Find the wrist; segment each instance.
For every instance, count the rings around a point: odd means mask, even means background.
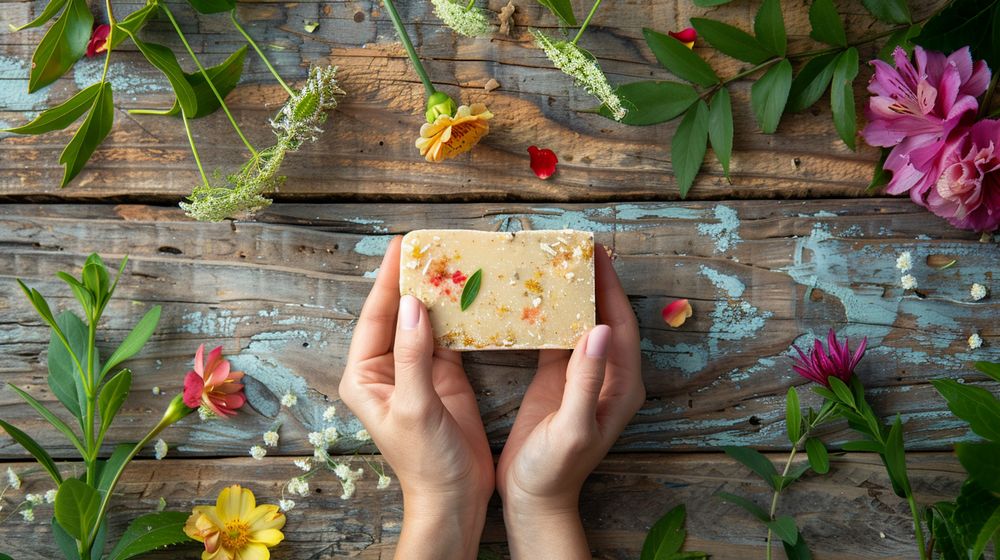
[[[579,560],[591,557],[584,532],[578,504],[578,496],[542,499],[521,497],[513,499],[509,496],[504,500],[503,513],[512,560],[543,558],[551,560]]]
[[[396,558],[428,560],[449,560],[472,559],[476,557],[486,515],[486,502],[478,499],[460,498],[446,495],[423,495],[404,492],[402,530],[396,552]]]

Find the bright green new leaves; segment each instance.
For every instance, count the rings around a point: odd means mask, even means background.
[[[832,53],[811,58],[793,80],[786,106],[787,110],[794,112],[800,112],[816,103],[830,85],[834,72],[835,62],[838,58],[838,53]]]
[[[805,446],[810,467],[818,474],[824,474],[828,472],[830,467],[828,452],[822,441],[816,438],[808,438],[805,443]]]
[[[878,19],[887,23],[900,24],[911,23],[911,17],[908,5],[906,0],[862,0],[862,3],[869,12]]]
[[[12,425],[0,419],[0,427],[15,441],[19,444],[41,465],[54,481],[58,484],[62,482],[62,478],[57,466],[51,457],[35,440],[19,429]]]
[[[114,29],[110,38],[110,43],[112,50],[127,38],[134,36],[144,27],[146,23],[159,9],[158,5],[154,2],[148,4],[142,8],[133,12],[123,19],[114,24]]]
[[[99,92],[101,87],[98,82],[80,91],[62,103],[40,113],[35,119],[25,125],[5,130],[9,132],[19,134],[39,134],[64,129],[77,120],[90,109],[96,96]]]
[[[788,438],[792,445],[797,445],[802,435],[802,423],[800,403],[796,389],[794,387],[790,387],[787,392],[786,399],[786,429]]]
[[[722,87],[713,97],[709,109],[709,125],[708,132],[711,145],[727,179],[729,178],[729,167],[733,144],[733,119],[731,102],[728,89]]]
[[[158,513],[143,515],[133,520],[109,555],[105,560],[126,560],[157,549],[192,540],[184,533],[183,528],[190,514],[183,512],[164,511]]]
[[[67,7],[46,33],[33,54],[31,70],[29,75],[28,92],[31,93],[52,83],[72,67],[75,62],[85,54],[87,44],[90,38],[94,19],[86,0],[68,0]]]
[[[161,312],[161,306],[153,306],[143,317],[109,358],[101,371],[101,378],[105,375],[112,369],[120,363],[126,360],[137,353],[146,343],[157,326]]]
[[[691,18],[691,24],[702,38],[719,51],[733,58],[754,64],[759,64],[773,57],[772,52],[758,41],[755,37],[736,27],[710,19],[702,18]]]
[[[809,18],[811,26],[810,37],[820,42],[847,48],[847,39],[845,30],[841,19],[832,0],[814,0],[809,12]]]
[[[160,70],[169,81],[182,110],[187,114],[194,114],[197,110],[197,99],[191,85],[188,81],[173,52],[167,47],[153,43],[148,43],[132,36],[134,42],[150,64]]]
[[[640,81],[622,85],[616,88],[615,92],[628,112],[620,122],[627,125],[638,126],[651,125],[669,121],[684,113],[698,98],[698,93],[691,85],[669,81]],[[597,112],[607,118],[612,119],[613,115],[606,105],[602,105]]]
[[[231,11],[236,5],[236,0],[188,0],[188,2],[197,12],[204,14],[211,14]]]
[[[70,478],[60,483],[55,500],[55,517],[61,527],[71,536],[79,540],[85,540],[97,520],[100,497],[96,490],[78,479]]]
[[[56,16],[59,12],[66,4],[68,0],[50,0],[41,13],[33,20],[18,27],[13,27],[12,31],[19,31],[28,28],[40,27]]]
[[[113,122],[114,112],[112,88],[110,83],[104,83],[97,94],[91,107],[88,116],[60,155],[59,163],[66,165],[60,187],[65,187],[83,168],[89,158],[110,132]]]
[[[835,126],[841,138],[851,150],[855,150],[855,139],[857,127],[853,89],[853,82],[859,71],[858,51],[855,47],[851,47],[839,55],[834,64],[834,69],[831,84],[831,104]]]
[[[682,504],[673,508],[657,521],[650,530],[644,541],[639,560],[674,560],[700,558],[707,558],[706,553],[696,552],[682,552],[683,543],[686,537],[684,526],[686,515],[686,507]]]
[[[702,164],[707,148],[709,120],[709,110],[704,100],[699,100],[686,113],[672,138],[671,147],[671,160],[681,198],[685,198],[692,185]]]
[[[223,99],[236,87],[242,74],[248,46],[244,45],[218,65],[206,68],[206,71],[219,94]],[[194,92],[197,108],[193,113],[184,115],[189,119],[200,118],[211,114],[221,107],[217,97],[201,72],[197,71],[192,73],[185,72],[184,76]],[[171,116],[181,116],[181,106],[176,99],[171,109],[163,114]]]
[[[131,387],[132,379],[131,370],[123,369],[105,383],[101,389],[98,399],[98,409],[100,413],[100,429],[98,439],[102,439],[128,395]]]
[[[648,28],[644,28],[643,32],[646,42],[662,66],[675,75],[683,79],[708,88],[720,82],[719,78],[708,64],[690,49],[676,39]]]
[[[912,492],[906,468],[905,455],[902,433],[902,422],[898,414],[886,438],[885,451],[882,458],[895,493],[900,497],[909,497]]]
[[[772,462],[759,452],[754,449],[746,447],[726,446],[723,449],[725,453],[745,466],[762,478],[771,488],[776,488],[777,484],[777,480],[779,476]]]
[[[950,379],[936,379],[931,382],[937,390],[946,400],[951,411],[958,417],[967,422],[974,433],[993,442],[1000,443],[1000,401],[989,392],[979,387],[959,383]]]
[[[787,51],[787,37],[781,9],[780,0],[763,0],[754,21],[754,30],[758,41],[774,55],[784,57]]]
[[[577,24],[570,0],[538,0],[539,4],[546,8],[552,13],[561,21],[563,25],[570,26],[576,26]]]
[[[758,122],[763,132],[769,134],[775,132],[779,123],[788,98],[792,82],[792,66],[788,59],[784,59],[772,67],[751,86],[751,104]]]

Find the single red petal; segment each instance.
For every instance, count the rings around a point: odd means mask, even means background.
[[[668,31],[668,35],[687,45],[690,49],[697,37],[696,29],[690,27],[677,32]]]
[[[189,371],[186,375],[184,381],[184,389],[183,398],[185,405],[191,408],[197,408],[200,406],[204,385],[202,377],[194,371]]]
[[[203,355],[204,357],[204,344],[199,346],[194,359],[194,364],[193,368],[195,372],[204,377],[204,371],[205,373]]]
[[[552,150],[545,148],[539,148],[535,146],[531,146],[527,149],[530,156],[530,166],[536,176],[543,180],[549,178],[555,173],[558,160],[557,156]]]
[[[108,43],[108,39],[111,29],[109,24],[102,24],[95,27],[89,40],[86,49],[86,57],[92,57],[100,53],[107,51]]]
[[[691,317],[693,313],[690,303],[687,299],[681,299],[672,302],[664,307],[661,312],[664,321],[670,326],[676,328],[684,324],[687,318]]]

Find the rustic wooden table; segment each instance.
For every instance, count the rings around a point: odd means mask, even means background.
[[[760,135],[749,113],[747,82],[735,83],[736,135],[732,185],[710,156],[689,201],[677,201],[667,142],[674,124],[632,129],[580,111],[593,103],[533,48],[525,25],[552,26],[555,20],[532,2],[520,1],[514,34],[478,40],[458,39],[431,15],[428,2],[407,2],[400,9],[434,77],[465,101],[485,101],[496,115],[490,136],[468,156],[436,166],[423,162],[412,145],[421,121],[422,90],[378,1],[241,2],[239,14],[288,78],[302,78],[310,64],[336,63],[347,96],[319,142],[290,157],[279,202],[250,221],[208,224],[189,221],[175,206],[197,180],[182,128],[173,120],[128,115],[125,109],[169,105],[168,84],[133,51],[111,65],[117,106],[115,131],[74,184],[60,191],[58,155],[68,135],[0,138],[0,341],[0,377],[50,403],[44,353],[49,334],[13,283],[18,276],[39,289],[60,309],[75,303],[53,273],[77,269],[92,250],[115,262],[127,253],[131,263],[109,310],[103,343],[111,347],[153,303],[164,306],[160,328],[133,366],[136,385],[108,441],[127,441],[152,424],[170,397],[153,395],[153,386],[176,391],[198,344],[221,345],[248,377],[249,407],[232,422],[201,423],[193,416],[164,434],[174,448],[163,463],[146,456],[128,468],[111,520],[112,535],[164,498],[172,510],[207,502],[227,483],[243,482],[272,503],[296,469],[292,458],[312,453],[304,435],[320,424],[325,406],[338,403],[337,386],[355,320],[390,236],[420,227],[510,230],[567,226],[594,231],[617,255],[616,266],[641,324],[647,403],[585,488],[581,506],[596,558],[636,558],[648,527],[671,506],[687,504],[690,549],[710,551],[715,559],[763,557],[764,531],[742,511],[711,496],[718,491],[740,492],[763,502],[769,495],[763,484],[720,452],[720,445],[750,445],[777,452],[785,450],[783,394],[790,385],[806,385],[790,368],[789,348],[833,327],[857,339],[868,335],[871,349],[859,370],[879,412],[903,415],[912,477],[922,504],[954,497],[964,476],[949,447],[968,435],[927,382],[936,377],[964,378],[975,359],[1000,360],[999,307],[995,298],[973,303],[967,295],[973,281],[993,286],[998,249],[900,199],[864,198],[875,150],[848,151],[836,137],[825,100],[808,113],[786,117],[775,136]],[[828,476],[807,476],[783,498],[782,510],[796,515],[817,559],[915,558],[908,507],[893,494],[876,456],[841,453]],[[276,559],[388,558],[400,529],[401,503],[398,485],[377,491],[370,475],[347,502],[333,476],[319,476],[291,514]],[[616,83],[665,77],[642,41],[641,28],[678,29],[699,11],[686,0],[632,0],[605,4],[584,40]],[[84,59],[71,76],[32,96],[24,92],[32,45],[40,31],[0,34],[0,124],[15,125],[93,80],[100,61]],[[500,450],[533,370],[533,353],[468,353],[466,361],[493,447]],[[250,56],[242,85],[231,95],[236,116],[258,141],[267,141],[266,119],[285,97],[258,60]],[[16,516],[0,523],[0,550],[18,550],[17,559],[49,558],[56,554],[47,523],[26,523]],[[219,15],[198,17],[177,5],[195,47],[212,62],[242,43]],[[69,460],[74,451],[9,390],[0,390],[0,414]],[[208,166],[232,164],[244,156],[220,114],[194,123]],[[562,162],[553,180],[538,181],[526,165],[529,143],[553,148]],[[785,13],[793,48],[807,44],[806,0],[786,0]],[[659,311],[666,301],[690,297],[695,316],[678,331],[664,326]],[[901,291],[894,259],[904,249],[913,253],[921,295]],[[246,451],[278,420],[283,421],[281,446],[258,463]],[[2,2],[0,27],[29,20],[42,3],[18,0]],[[26,454],[8,438],[0,435],[0,467],[29,468]],[[495,503],[483,539],[485,547],[504,554],[503,523]],[[755,3],[738,0],[713,15],[748,27]],[[870,23],[858,2],[838,2],[853,34]],[[731,60],[699,49],[725,76],[740,70]],[[340,405],[337,426],[351,433],[361,425]],[[282,410],[277,399],[289,389],[300,393],[298,407]],[[26,476],[26,490],[45,491],[47,482],[39,474]],[[153,22],[148,34],[172,45],[163,22]],[[839,423],[824,438],[834,446],[848,437]],[[195,549],[153,555],[158,558],[199,558]],[[965,339],[977,331],[986,346],[970,352]],[[336,451],[351,456],[357,448],[346,438]],[[492,77],[502,86],[489,94],[482,87]],[[302,29],[308,19],[321,24],[311,35]],[[123,14],[139,4],[115,2]]]

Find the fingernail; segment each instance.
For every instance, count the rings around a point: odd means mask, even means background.
[[[400,299],[399,319],[402,330],[412,330],[416,328],[420,318],[420,304],[418,299],[410,295],[405,295]]]
[[[606,354],[608,345],[610,340],[611,330],[607,325],[597,325],[589,334],[586,347],[586,356],[593,358],[604,358]]]

